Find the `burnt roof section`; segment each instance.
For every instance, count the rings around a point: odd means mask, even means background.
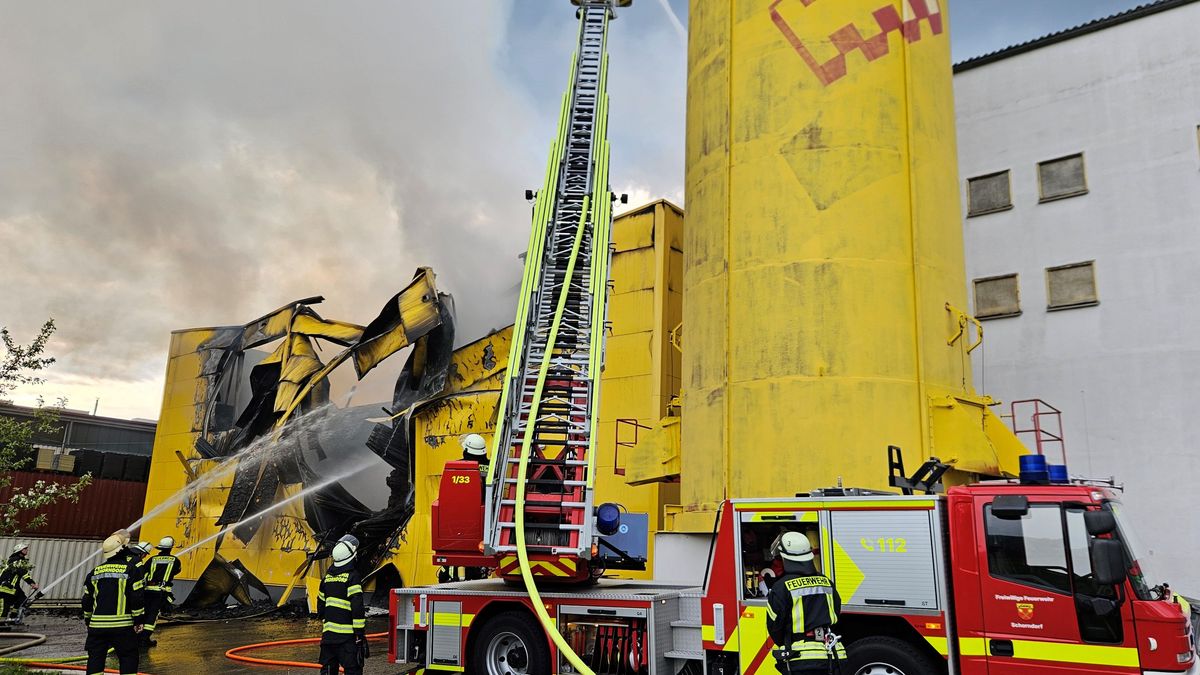
[[[954,72],[958,73],[1057,43],[1062,42],[1165,11],[1196,2],[1200,0],[1158,0],[1137,6],[1128,10],[1056,32],[993,52],[968,59],[954,65]]]

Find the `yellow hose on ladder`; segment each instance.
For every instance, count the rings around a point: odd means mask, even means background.
[[[518,560],[522,578],[535,613],[547,634],[565,657],[583,675],[596,675],[572,649],[560,632],[547,611],[531,571],[525,537],[525,516],[526,482],[528,475],[528,462],[536,418],[539,410],[542,390],[547,376],[550,363],[550,356],[553,351],[570,287],[587,220],[590,197],[585,196],[571,256],[560,293],[546,351],[539,368],[537,382],[522,443],[522,451],[518,467],[515,522]]]

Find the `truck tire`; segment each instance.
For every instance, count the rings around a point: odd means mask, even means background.
[[[522,611],[506,611],[490,618],[479,630],[473,641],[466,670],[469,675],[539,675],[551,672],[549,648],[542,626],[529,614]]]
[[[898,639],[886,637],[872,637],[859,640],[849,645],[846,665],[842,670],[843,675],[938,675],[945,671],[925,654],[912,644]]]

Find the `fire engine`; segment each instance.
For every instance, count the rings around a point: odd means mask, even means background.
[[[771,543],[784,531],[802,531],[814,545],[822,571],[833,579],[843,600],[843,615],[836,628],[851,655],[842,672],[855,675],[960,673],[970,675],[1197,673],[1195,617],[1187,602],[1153,574],[1114,484],[1079,480],[1054,483],[1034,478],[951,487],[942,494],[901,494],[845,488],[818,490],[789,499],[735,499],[722,504],[701,586],[601,579],[591,586],[561,586],[541,595],[546,609],[576,652],[596,675],[757,674],[776,672],[766,629],[764,588],[771,575]],[[526,593],[500,578],[393,591],[391,660],[421,666],[432,672],[509,673],[579,673],[544,635]],[[479,481],[454,482],[472,468],[449,467],[442,481],[441,501],[479,502]],[[911,480],[893,479],[898,486],[936,489],[933,461]]]
[[[615,504],[596,504],[595,485],[599,387],[604,351],[613,197],[608,184],[606,39],[609,23],[629,0],[574,0],[580,24],[577,50],[544,185],[536,194],[532,229],[489,467],[466,461],[446,463],[432,512],[433,564],[464,571],[447,584],[392,590],[389,660],[420,670],[498,675],[757,675],[776,671],[766,627],[766,591],[776,573],[772,543],[791,530],[810,538],[822,573],[832,579],[844,603],[835,631],[848,649],[847,675],[1001,675],[1199,673],[1191,607],[1154,574],[1114,484],[1068,479],[1062,466],[1051,472],[1041,455],[1030,455],[1020,478],[943,487],[949,465],[932,458],[907,477],[898,449],[889,449],[890,484],[901,493],[846,487],[823,488],[786,497],[728,499],[720,503],[705,553],[656,541],[654,567],[657,580],[695,578],[697,582],[637,581],[606,578],[607,570],[644,566],[647,560],[618,538],[625,515]],[[914,41],[936,3],[915,2],[928,16],[911,20],[902,37]]]

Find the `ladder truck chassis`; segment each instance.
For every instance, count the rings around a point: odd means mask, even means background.
[[[597,675],[763,674],[776,672],[766,628],[766,603],[759,586],[771,564],[764,550],[772,533],[787,530],[803,531],[815,543],[821,570],[833,579],[844,602],[838,627],[851,656],[844,675],[914,675],[1123,674],[1198,673],[1194,628],[1197,618],[1182,600],[1145,575],[1144,558],[1136,548],[1116,489],[1089,484],[1049,485],[996,482],[951,488],[946,495],[910,496],[862,490],[828,490],[790,499],[737,499],[722,504],[702,586],[602,579],[593,586],[548,588],[541,599],[558,628]],[[499,578],[393,591],[389,659],[431,672],[575,674],[577,670],[561,659],[534,619],[527,594]],[[1136,572],[1106,585],[1097,574],[1113,574],[1115,567]]]

